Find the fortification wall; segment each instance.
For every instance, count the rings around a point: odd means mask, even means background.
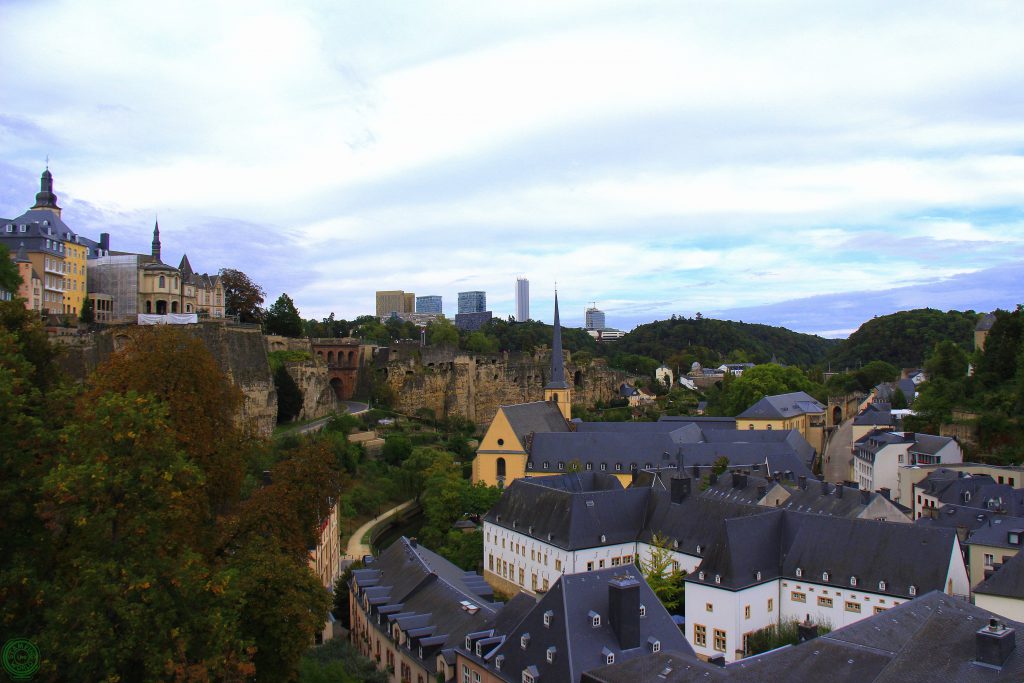
[[[386,383],[395,397],[397,407],[401,412],[413,413],[422,408],[431,409],[437,417],[462,416],[480,424],[490,424],[499,406],[543,400],[543,388],[550,378],[550,351],[543,350],[533,354],[471,354],[427,347],[421,354],[388,354],[387,359],[372,366],[376,381]],[[626,381],[625,373],[608,369],[602,358],[584,366],[576,366],[566,353],[566,378],[573,387],[573,403],[589,405],[614,398],[621,382]]]

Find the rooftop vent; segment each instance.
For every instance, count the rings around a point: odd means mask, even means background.
[[[980,663],[1001,668],[1015,649],[1015,630],[1002,624],[995,618],[991,618],[988,625],[976,631],[976,660]]]

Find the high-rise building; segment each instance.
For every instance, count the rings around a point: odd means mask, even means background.
[[[416,297],[415,313],[442,313],[442,297],[438,295],[428,295],[424,296]]]
[[[401,290],[376,291],[376,313],[377,317],[385,317],[389,316],[393,313],[411,313],[415,312],[415,297],[414,293],[407,293]]]
[[[458,313],[479,313],[487,310],[486,303],[486,293],[483,291],[458,292]]]
[[[528,278],[517,278],[515,295],[516,305],[516,321],[521,322],[529,321],[529,283]]]
[[[596,305],[589,307],[585,310],[585,329],[590,330],[602,330],[606,328],[606,321],[604,312],[596,308]]]

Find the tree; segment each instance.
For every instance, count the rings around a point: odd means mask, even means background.
[[[90,324],[94,322],[94,307],[93,300],[87,297],[83,302],[79,318],[83,323]]]
[[[293,301],[286,293],[282,293],[266,312],[264,326],[267,334],[274,334],[289,337],[301,337],[303,333],[303,322]]]
[[[897,387],[893,391],[891,397],[891,409],[906,409],[908,405],[907,397],[901,389]]]
[[[413,446],[411,441],[404,433],[395,433],[387,436],[382,452],[382,459],[391,466],[398,466],[413,453]]]
[[[925,364],[925,370],[928,380],[943,379],[955,382],[964,380],[967,376],[968,364],[967,355],[960,346],[953,342],[947,340],[936,343],[933,353]]]
[[[10,257],[10,253],[6,245],[0,244],[0,290],[4,290],[15,296],[23,282],[17,267]]]
[[[225,301],[225,310],[228,315],[237,315],[242,323],[260,323],[263,319],[265,312],[262,307],[265,300],[266,294],[262,288],[241,271],[234,269],[223,269],[219,272],[224,289]]]
[[[475,331],[469,335],[464,345],[466,350],[476,353],[482,353],[490,354],[498,352],[498,340],[479,331]]]
[[[683,605],[685,585],[684,581],[686,574],[679,569],[678,561],[674,561],[668,538],[656,533],[652,538],[651,543],[652,547],[650,557],[646,560],[641,559],[640,564],[641,571],[649,585],[669,613],[678,613],[683,611]]]
[[[723,455],[715,459],[712,465],[712,471],[717,477],[723,474],[729,469],[730,461],[727,456]]]
[[[273,375],[278,404],[277,417],[277,423],[283,423],[288,422],[296,418],[301,413],[303,406],[303,394],[287,369],[285,365],[281,365],[276,368]]]
[[[825,388],[813,382],[799,369],[791,366],[784,367],[774,364],[763,364],[747,370],[738,378],[727,375],[721,391],[709,393],[709,410],[718,415],[735,416],[766,396],[802,391],[819,398],[824,398]]]

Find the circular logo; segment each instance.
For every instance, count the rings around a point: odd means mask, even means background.
[[[39,650],[32,641],[22,638],[15,638],[7,641],[4,645],[2,651],[2,666],[13,680],[28,680],[36,673],[39,667]]]

